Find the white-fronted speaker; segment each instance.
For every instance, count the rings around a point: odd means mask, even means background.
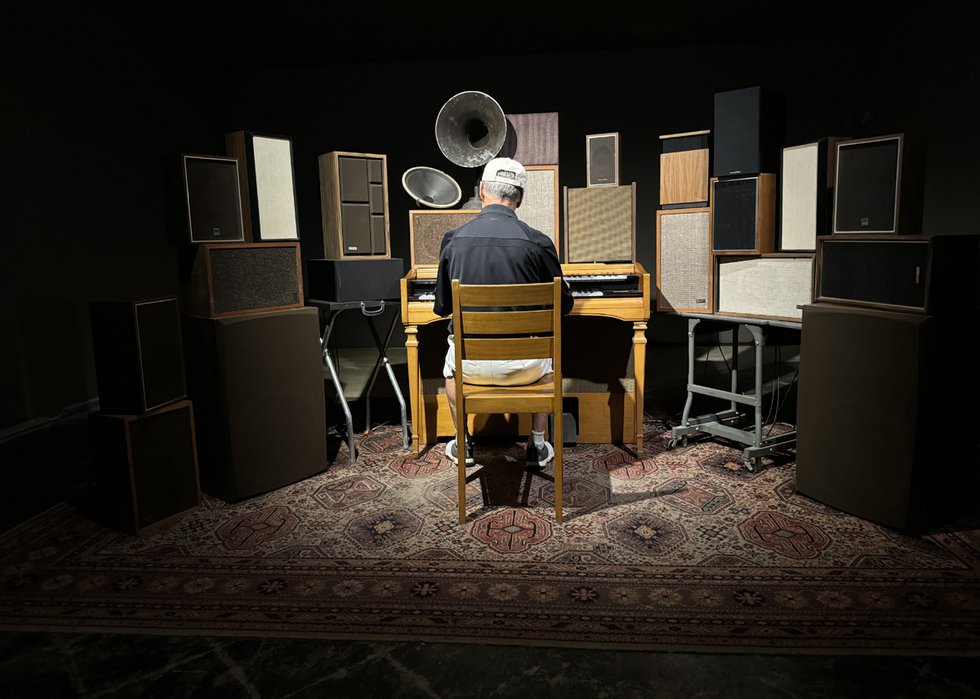
[[[557,249],[559,245],[559,217],[558,212],[559,190],[559,169],[557,165],[533,165],[526,168],[528,178],[521,204],[515,212],[520,220],[549,237],[555,244]]]
[[[813,255],[797,256],[778,253],[766,256],[743,258],[717,256],[717,313],[721,315],[751,316],[798,321],[802,319],[802,307],[813,302]]]
[[[458,204],[462,195],[461,187],[456,180],[444,172],[431,167],[417,166],[409,169],[402,175],[402,185],[406,192],[420,205],[435,208],[451,208]]]
[[[711,313],[713,304],[712,285],[713,273],[711,261],[711,210],[707,207],[685,209],[657,210],[657,311]]]

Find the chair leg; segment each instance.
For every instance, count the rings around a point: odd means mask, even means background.
[[[554,463],[555,501],[556,520],[558,524],[562,523],[563,516],[562,505],[563,471],[563,417],[562,408],[560,405],[555,408],[553,421],[555,434],[552,435],[553,445],[555,450]]]
[[[464,524],[466,519],[466,453],[465,436],[466,416],[462,396],[457,396],[456,424],[456,438],[458,481],[458,520],[460,524]]]

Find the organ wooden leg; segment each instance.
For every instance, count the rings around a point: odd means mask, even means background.
[[[633,344],[634,352],[635,408],[635,416],[634,421],[636,450],[638,455],[642,457],[643,449],[644,388],[645,370],[645,357],[647,340],[645,334],[647,327],[646,322],[633,322],[634,331]]]
[[[421,399],[421,383],[418,359],[418,328],[414,325],[405,325],[406,339],[407,367],[409,382],[409,389],[411,409],[412,437],[412,452],[415,457],[419,457],[420,451]]]

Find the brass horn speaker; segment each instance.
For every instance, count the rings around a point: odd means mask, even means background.
[[[434,168],[422,166],[409,168],[402,176],[402,185],[406,192],[421,205],[436,208],[450,208],[454,206],[460,201],[462,193],[460,185],[449,175]]]
[[[465,167],[481,167],[498,154],[503,145],[507,134],[506,119],[502,108],[492,97],[480,91],[466,91],[454,95],[440,109],[435,125],[436,141],[443,154],[454,164]]]

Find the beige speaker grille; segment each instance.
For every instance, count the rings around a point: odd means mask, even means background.
[[[527,171],[528,179],[521,205],[516,211],[518,218],[530,226],[546,235],[557,245],[558,220],[557,213],[558,178],[558,166],[528,166]]]
[[[659,257],[658,306],[659,310],[694,311],[711,311],[710,278],[710,211],[694,212],[660,213],[660,235],[657,253]]]
[[[442,239],[449,230],[456,228],[471,220],[480,213],[480,210],[413,210],[409,212],[412,259],[412,266],[437,266],[439,259],[439,255]]]
[[[798,320],[802,319],[802,309],[796,306],[812,303],[812,257],[770,257],[743,259],[719,259],[718,274],[718,314],[727,313]]]
[[[567,262],[608,262],[633,260],[633,214],[632,185],[568,189],[567,216],[568,239],[567,244]]]

